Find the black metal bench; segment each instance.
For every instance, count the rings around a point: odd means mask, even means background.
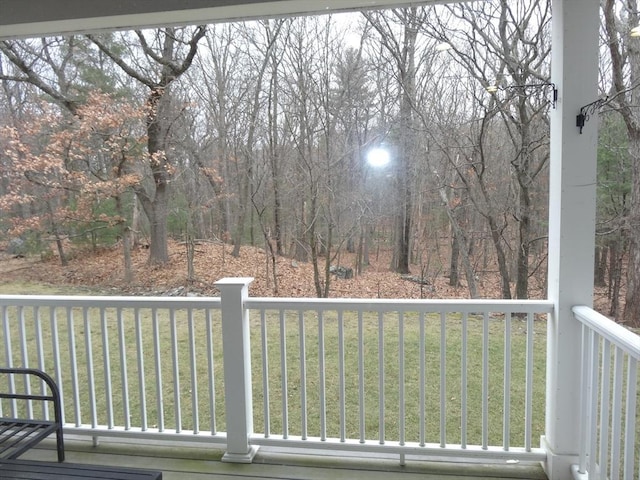
[[[7,399],[15,403],[11,409],[11,416],[6,416],[4,410],[0,416],[0,458],[9,459],[15,459],[52,434],[56,434],[57,454],[58,462],[64,462],[64,448],[62,426],[62,420],[59,389],[54,380],[46,373],[36,369],[24,368],[0,368],[0,375],[5,377],[0,385],[0,399]],[[39,388],[43,381],[49,391],[39,394],[30,392],[25,388],[18,390],[15,376],[22,376],[25,383],[30,385],[30,376],[36,376],[38,385],[31,385],[34,390]],[[43,408],[41,418],[27,418],[27,414],[17,414],[18,410],[24,410],[27,404],[33,406],[34,402]],[[43,413],[49,411],[45,402],[51,402],[53,407],[53,420]],[[22,409],[17,408],[19,402]],[[6,408],[6,403],[2,405]],[[37,410],[32,408],[33,412]]]

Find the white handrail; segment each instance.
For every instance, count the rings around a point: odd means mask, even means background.
[[[621,325],[590,308],[585,306],[575,306],[572,310],[576,318],[595,332],[600,336],[619,348],[623,349],[625,353],[640,361],[640,337]]]
[[[422,300],[406,299],[363,299],[331,298],[327,299],[315,298],[287,298],[251,297],[244,303],[247,309],[256,310],[277,308],[308,311],[317,310],[399,312],[404,311],[432,313],[481,313],[487,311],[499,313],[552,313],[555,304],[549,300],[513,300],[475,299],[471,300],[463,299]]]

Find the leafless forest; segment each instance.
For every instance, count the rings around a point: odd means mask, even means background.
[[[119,246],[125,282],[131,275],[132,249],[148,247],[148,262],[160,269],[169,261],[169,239],[185,243],[190,271],[195,272],[196,242],[211,241],[229,244],[235,257],[248,245],[264,248],[271,260],[272,283],[277,287],[277,257],[312,264],[315,295],[330,296],[338,258],[347,251],[355,259],[348,274],[363,275],[376,251],[389,251],[389,270],[425,282],[445,276],[451,285],[464,284],[470,297],[479,296],[477,285],[488,274],[497,275],[502,298],[529,298],[532,280],[546,279],[548,197],[549,113],[553,106],[550,65],[551,2],[493,1],[444,5],[79,36],[0,42],[0,239],[12,255],[55,255],[64,266],[71,249]],[[595,283],[606,288],[610,303],[607,314],[620,318],[640,318],[640,234],[640,122],[636,87],[640,78],[640,50],[628,31],[638,23],[636,3],[604,0],[602,14],[602,92],[610,98],[600,111],[598,227]],[[375,164],[370,155],[374,149],[385,150],[389,162]]]

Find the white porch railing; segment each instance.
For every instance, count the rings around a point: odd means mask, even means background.
[[[583,355],[580,399],[581,437],[579,464],[573,466],[574,479],[602,480],[635,479],[640,478],[639,456],[637,438],[640,426],[637,400],[638,390],[638,364],[640,360],[640,337],[588,307],[581,306],[573,308],[574,315],[583,325],[582,346]]]
[[[263,433],[251,435],[250,443],[256,445],[299,446],[311,448],[399,454],[402,462],[404,455],[531,460],[544,460],[544,452],[535,446],[533,422],[534,390],[543,397],[544,383],[534,384],[534,369],[544,372],[544,355],[534,356],[534,342],[545,342],[544,334],[537,338],[534,332],[535,315],[551,312],[551,302],[366,300],[270,299],[248,299],[246,305],[260,320],[262,370],[260,392],[264,393],[262,405]],[[510,433],[514,425],[523,434],[516,438]],[[542,426],[544,414],[539,409],[537,423]],[[268,373],[276,362],[278,375]],[[280,403],[273,403],[274,391]],[[498,364],[500,372],[490,371]],[[544,344],[535,347],[544,352]],[[267,332],[277,331],[275,338]]]
[[[1,361],[6,365],[38,368],[47,371],[58,381],[62,399],[63,419],[67,432],[97,436],[146,436],[175,438],[177,433],[194,441],[226,444],[226,434],[218,432],[218,422],[224,419],[221,379],[216,376],[221,349],[220,322],[220,299],[41,296],[0,296],[0,313],[2,321]]]
[[[537,446],[544,418],[534,399],[544,397],[544,367],[544,334],[535,334],[536,317],[553,311],[550,301],[441,301],[248,298],[246,289],[250,279],[229,279],[218,283],[222,298],[0,296],[3,340],[0,349],[5,365],[38,367],[54,375],[61,387],[66,432],[94,436],[129,436],[225,444],[229,461],[249,462],[257,446],[266,445],[399,454],[402,461],[406,455],[492,459],[544,460],[545,452]]]

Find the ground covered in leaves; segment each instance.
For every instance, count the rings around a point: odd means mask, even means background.
[[[254,296],[316,297],[312,263],[299,262],[286,257],[278,257],[276,269],[277,289],[274,285],[272,270],[264,250],[252,247],[243,247],[238,258],[231,256],[232,246],[219,243],[200,242],[195,249],[195,278],[189,282],[187,271],[187,254],[185,245],[177,242],[169,242],[170,263],[161,267],[148,265],[148,249],[136,249],[133,255],[134,279],[130,282],[124,282],[123,256],[121,248],[108,248],[97,251],[75,251],[64,268],[56,257],[46,260],[31,257],[17,258],[0,251],[0,282],[33,282],[89,288],[93,291],[116,294],[157,295],[213,295],[218,292],[213,283],[224,277],[254,277],[249,293]],[[330,297],[375,298],[469,298],[469,293],[463,278],[459,287],[450,287],[448,276],[422,274],[420,267],[415,265],[412,279],[408,279],[389,271],[389,252],[371,258],[371,263],[363,274],[350,279],[339,279],[332,275]],[[488,274],[477,279],[480,297],[499,298],[499,283],[496,275]],[[352,268],[355,262],[352,255],[344,254],[333,264]],[[543,298],[542,289],[535,298]]]
[[[62,287],[66,286],[79,287],[98,294],[153,295],[216,295],[215,281],[227,277],[253,277],[249,292],[253,296],[303,297],[316,297],[312,263],[294,261],[287,257],[278,257],[276,266],[277,290],[274,286],[271,266],[263,249],[247,246],[242,248],[239,258],[231,256],[232,246],[219,243],[200,242],[195,249],[195,278],[189,282],[187,274],[187,255],[185,245],[178,242],[169,242],[170,263],[161,267],[148,265],[148,250],[141,248],[133,251],[134,280],[125,283],[122,249],[117,247],[94,250],[74,250],[66,267],[61,266],[59,260],[55,257],[44,260],[38,257],[17,258],[6,253],[0,243],[0,283],[31,282]],[[469,298],[469,292],[463,275],[459,287],[450,286],[446,270],[442,269],[435,273],[427,272],[423,275],[420,266],[412,266],[412,280],[390,271],[390,252],[382,252],[371,256],[371,263],[362,274],[351,279],[339,279],[332,275],[330,297],[357,298],[401,298],[418,299]],[[501,298],[499,274],[490,271],[478,274],[476,281],[480,298]],[[544,288],[545,278],[537,279],[530,280],[530,299],[547,298]],[[608,313],[608,300],[605,289],[595,289],[595,307],[604,314]],[[352,254],[344,253],[332,264],[351,268],[356,264]],[[446,263],[447,258],[440,258],[440,264]],[[425,280],[421,284],[415,280]]]

